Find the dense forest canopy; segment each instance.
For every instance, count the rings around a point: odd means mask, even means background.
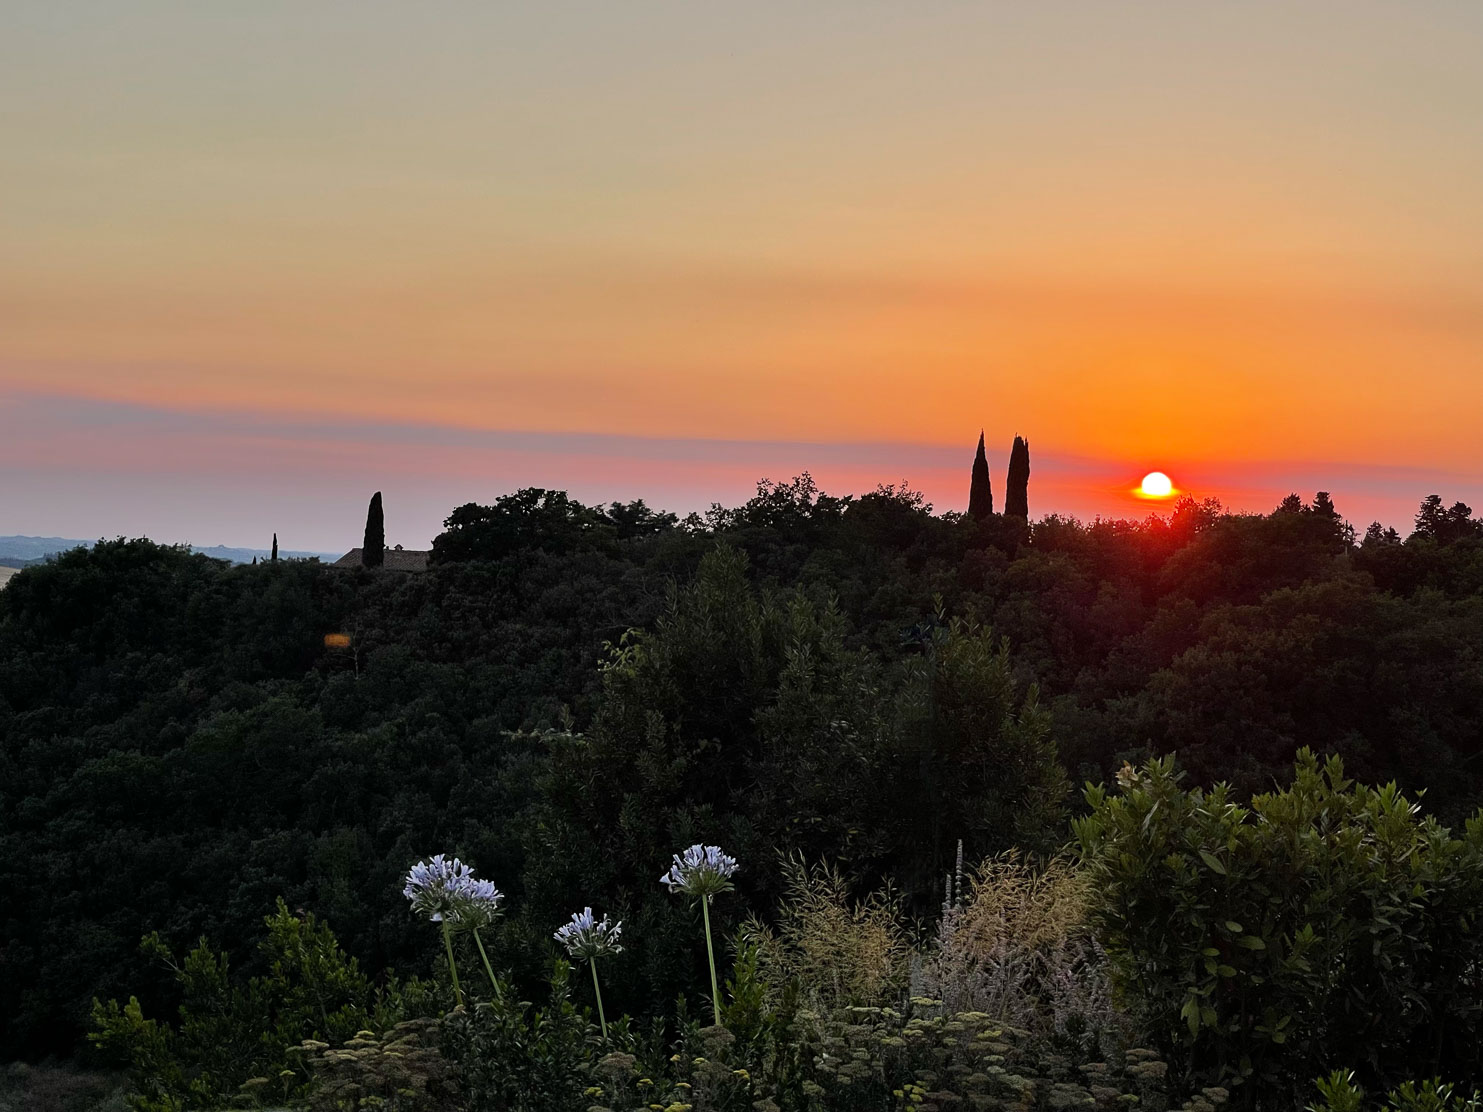
[[[455,850],[512,895],[496,946],[518,980],[538,978],[549,953],[550,926],[600,893],[631,927],[632,955],[611,972],[612,1006],[635,1013],[703,984],[703,968],[674,963],[692,923],[654,884],[655,864],[689,841],[721,841],[747,862],[726,914],[773,907],[785,881],[776,853],[828,860],[867,886],[892,878],[912,910],[931,912],[960,838],[975,859],[1010,846],[1049,851],[1067,840],[1076,782],[1106,780],[1125,762],[1175,752],[1195,784],[1227,779],[1242,796],[1287,782],[1299,747],[1341,755],[1350,776],[1424,793],[1429,812],[1459,821],[1483,792],[1483,526],[1465,505],[1427,498],[1408,537],[1375,525],[1357,537],[1325,493],[1250,516],[1189,499],[1146,521],[1023,520],[989,513],[939,515],[906,487],[833,498],[805,477],[762,485],[747,504],[680,519],[642,503],[585,506],[560,492],[531,489],[453,510],[420,575],[285,559],[238,567],[144,540],[111,540],[22,571],[0,594],[0,1055],[35,1057],[74,1048],[93,999],[136,993],[162,1006],[172,990],[136,946],[152,930],[179,948],[202,936],[246,955],[278,896],[323,918],[368,971],[425,969],[432,956],[398,898],[408,864],[437,850]]]

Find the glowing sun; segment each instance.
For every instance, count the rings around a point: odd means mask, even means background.
[[[1169,477],[1162,472],[1156,471],[1143,476],[1139,491],[1146,498],[1166,498],[1173,492],[1173,484]]]

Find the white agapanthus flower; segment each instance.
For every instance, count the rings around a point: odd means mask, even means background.
[[[707,898],[731,889],[730,877],[739,869],[737,861],[722,851],[720,847],[695,844],[688,848],[683,855],[674,855],[673,864],[660,878],[660,883],[669,887],[672,892]]]
[[[606,914],[598,921],[589,906],[579,912],[573,914],[570,922],[565,924],[554,933],[553,937],[566,948],[571,957],[581,960],[589,960],[621,952],[623,948],[619,941],[623,923],[612,923]]]

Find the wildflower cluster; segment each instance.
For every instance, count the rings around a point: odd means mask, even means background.
[[[411,866],[403,891],[414,912],[440,924],[455,998],[463,1003],[452,939],[455,930],[471,933],[497,999],[504,995],[480,936],[480,928],[492,925],[504,897],[495,884],[477,877],[461,860],[440,854]],[[713,1012],[716,1024],[720,1025],[720,996],[708,907],[711,897],[728,890],[739,863],[716,846],[696,844],[673,857],[673,864],[659,880],[673,892],[693,897],[701,904],[711,976]],[[575,914],[552,935],[575,959],[589,962],[604,1038],[607,1030],[596,964],[598,958],[621,953],[622,922],[613,923],[606,914],[598,920],[590,906]]]
[[[660,883],[669,887],[670,891],[705,899],[731,889],[731,876],[737,871],[738,863],[718,847],[695,844],[688,848],[683,855],[674,855],[673,864],[660,878]]]
[[[619,941],[622,928],[621,922],[615,924],[605,915],[599,920],[595,918],[591,907],[586,907],[580,912],[573,914],[570,922],[558,929],[552,937],[564,946],[572,957],[581,960],[589,960],[621,952],[623,948]]]
[[[441,924],[455,997],[462,1003],[462,993],[453,952],[451,934],[454,929],[471,931],[496,997],[500,995],[500,988],[479,934],[479,929],[491,925],[504,896],[492,882],[477,878],[471,869],[458,859],[438,854],[429,860],[415,864],[408,873],[403,893],[411,902],[413,912]]]
[[[504,897],[492,882],[475,877],[472,870],[458,859],[438,854],[429,860],[415,864],[408,873],[403,893],[411,902],[413,913],[424,915],[432,922],[445,922],[458,929],[489,925]]]

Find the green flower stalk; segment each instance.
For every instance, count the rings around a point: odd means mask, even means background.
[[[721,1025],[720,994],[708,908],[713,895],[732,889],[731,878],[738,868],[736,860],[723,852],[720,847],[697,844],[688,848],[683,855],[675,855],[671,867],[660,879],[660,883],[669,887],[672,893],[682,893],[699,899],[702,909],[712,990],[713,1015],[716,1027]]]
[[[570,923],[565,924],[554,933],[553,937],[565,947],[572,958],[589,961],[602,1033],[605,1042],[608,1035],[596,964],[598,957],[622,952],[622,947],[618,940],[621,934],[622,922],[611,923],[606,915],[600,920],[596,920],[590,906],[573,915]]]
[[[473,928],[472,933],[484,967],[497,1000],[502,1000],[502,991],[498,980],[493,970],[477,928]]]
[[[492,925],[498,914],[503,895],[491,882],[476,879],[469,884],[456,904],[451,917],[454,930],[467,930],[471,932],[490,983],[496,1000],[502,1000],[502,991],[489,959],[480,934],[480,928]]]
[[[461,991],[452,944],[450,924],[446,918],[442,920],[442,933],[445,944],[451,979],[457,1003],[461,1006],[464,1002]]]
[[[496,997],[501,998],[501,990],[478,932],[479,928],[493,922],[503,897],[493,883],[476,878],[471,870],[456,858],[447,859],[440,854],[427,861],[414,864],[407,877],[404,894],[411,902],[413,911],[441,924],[455,997],[459,1005],[464,1003],[452,942],[454,930],[471,930]]]

